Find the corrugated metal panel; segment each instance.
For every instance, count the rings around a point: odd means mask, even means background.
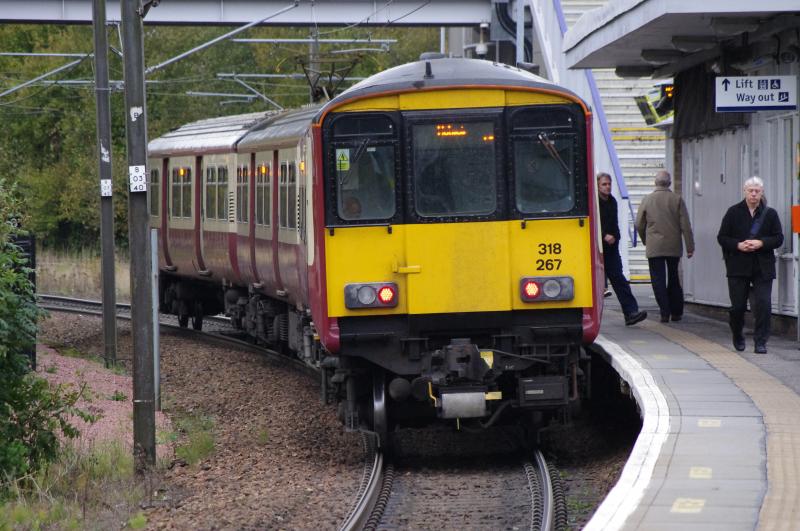
[[[169,156],[186,155],[201,152],[210,152],[229,151],[233,150],[239,140],[251,129],[276,114],[276,110],[207,119],[184,125],[152,141],[148,145],[149,156]]]

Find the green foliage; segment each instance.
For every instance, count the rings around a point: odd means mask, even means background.
[[[4,128],[0,140],[0,173],[19,185],[26,198],[25,211],[31,216],[27,225],[44,245],[75,248],[99,245],[99,188],[97,172],[95,95],[92,85],[53,85],[35,84],[4,97],[0,104],[0,121]],[[182,124],[203,118],[273,109],[272,105],[258,98],[248,103],[239,102],[222,105],[220,98],[188,96],[186,92],[248,93],[232,79],[218,79],[218,73],[303,74],[302,62],[308,63],[308,44],[243,44],[225,40],[157,71],[148,76],[147,98],[149,138],[154,138]],[[438,28],[319,28],[319,38],[397,39],[387,52],[356,52],[334,56],[327,53],[335,47],[322,43],[319,50],[335,63],[324,62],[322,70],[344,72],[348,65],[354,65],[347,75],[361,78],[395,65],[418,59],[419,53],[438,49]],[[0,46],[4,51],[79,53],[92,52],[92,28],[88,26],[26,25],[0,24]],[[111,103],[112,158],[114,189],[114,225],[116,241],[124,246],[127,239],[126,151],[124,97],[119,84],[112,84]],[[227,32],[231,28],[146,26],[145,32],[145,64],[151,67]],[[0,57],[0,91],[8,89],[67,63],[69,59],[54,57]],[[302,79],[248,79],[253,87],[287,109],[309,102],[309,88]],[[242,33],[239,37],[270,38],[309,37],[308,28],[256,27]],[[94,80],[93,61],[89,58],[46,80]],[[113,52],[108,56],[111,82],[123,80],[123,63]],[[115,31],[109,30],[109,45],[119,47]],[[364,45],[341,44],[335,48],[359,48]]]
[[[111,400],[116,401],[125,401],[127,400],[127,396],[122,392],[118,390],[117,390],[111,395]]]
[[[0,178],[0,480],[19,477],[37,469],[55,457],[59,448],[59,432],[68,438],[77,436],[78,432],[68,421],[70,415],[76,415],[90,422],[94,418],[74,407],[83,390],[65,391],[61,389],[51,389],[47,382],[29,373],[28,361],[25,354],[35,343],[37,321],[41,314],[35,303],[34,288],[30,281],[19,248],[8,240],[18,232],[12,219],[17,219],[18,205],[13,188]]]
[[[147,524],[147,519],[145,515],[141,512],[139,512],[128,520],[127,525],[130,529],[142,529],[146,528]]]
[[[176,428],[182,433],[184,442],[177,447],[175,451],[177,456],[185,461],[190,465],[194,465],[209,455],[213,452],[215,443],[213,434],[214,422],[212,418],[200,415],[190,415],[179,418],[175,422]]]

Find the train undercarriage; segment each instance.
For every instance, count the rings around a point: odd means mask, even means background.
[[[328,404],[338,404],[338,416],[347,429],[374,431],[382,444],[388,444],[390,432],[397,426],[412,427],[447,421],[457,427],[484,429],[499,423],[522,422],[535,429],[555,421],[567,422],[570,406],[587,393],[590,359],[581,352],[580,341],[582,331],[576,322],[581,313],[573,311],[523,312],[498,315],[386,316],[340,319],[341,351],[335,355],[325,352],[317,338],[310,317],[290,307],[287,303],[238,288],[221,289],[166,277],[161,284],[161,312],[177,314],[181,325],[201,329],[203,315],[224,313],[230,317],[232,325],[246,334],[253,341],[297,358],[321,371],[321,399]]]

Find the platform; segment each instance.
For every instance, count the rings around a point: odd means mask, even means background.
[[[615,296],[606,299],[603,324],[595,348],[607,357],[629,385],[643,415],[643,427],[619,481],[584,529],[601,530],[709,530],[800,529],[800,344],[793,338],[771,336],[766,355],[753,353],[752,330],[746,329],[747,349],[742,353],[734,351],[727,322],[701,316],[688,307],[681,322],[659,323],[659,312],[649,284],[632,286],[641,308],[649,312],[648,319],[634,326],[626,327]]]

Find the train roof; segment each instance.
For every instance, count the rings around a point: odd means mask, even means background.
[[[202,120],[183,125],[149,142],[148,147],[149,156],[171,156],[186,155],[202,152],[207,153],[233,151],[238,141],[250,130],[279,113],[278,111],[264,111],[260,112],[220,117]]]
[[[503,86],[546,89],[561,91],[577,100],[582,101],[575,93],[546,79],[515,67],[508,65],[484,60],[460,58],[437,58],[417,61],[388,69],[359,82],[337,96],[326,105],[327,108],[352,99],[366,97],[387,92],[412,91],[427,88],[446,88],[456,86]],[[426,77],[426,63],[430,64],[431,77]]]
[[[291,111],[286,111],[274,116],[267,120],[260,123],[251,129],[238,143],[238,151],[255,151],[264,146],[279,146],[286,144],[294,143],[305,134],[313,119],[320,109],[320,105],[314,105]]]

